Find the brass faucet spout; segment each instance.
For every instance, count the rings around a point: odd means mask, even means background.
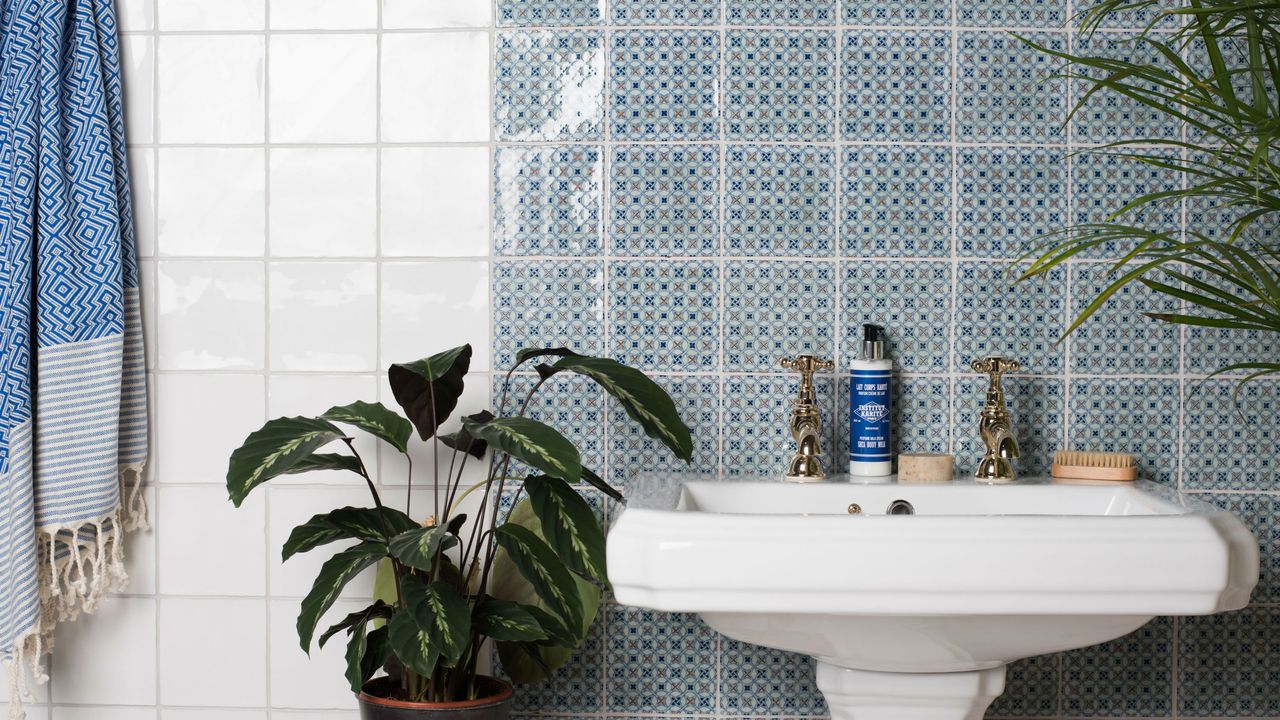
[[[975,479],[985,482],[1012,482],[1017,478],[1012,461],[1019,458],[1020,451],[1006,404],[1004,392],[1001,382],[1004,373],[1020,371],[1020,362],[1000,357],[989,357],[971,362],[971,367],[975,372],[988,374],[990,379],[985,405],[980,415],[979,432],[985,446],[985,451],[975,471]]]
[[[822,480],[826,476],[820,459],[821,415],[816,400],[816,392],[813,382],[813,376],[816,371],[834,369],[834,363],[829,360],[823,360],[811,355],[801,355],[795,358],[785,358],[781,360],[781,367],[799,372],[802,377],[796,400],[793,406],[789,427],[797,446],[797,451],[787,466],[786,479],[800,482]]]

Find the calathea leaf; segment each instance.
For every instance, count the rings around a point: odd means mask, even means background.
[[[473,614],[473,626],[481,635],[502,641],[535,641],[547,639],[548,635],[534,615],[518,603],[486,597],[477,606]]]
[[[562,479],[544,476],[529,476],[524,483],[535,512],[539,518],[543,535],[568,567],[581,575],[603,582],[608,582],[605,561],[605,538],[600,521],[586,501]]]
[[[384,626],[368,632],[366,640],[366,647],[364,655],[361,661],[361,670],[362,684],[368,681],[387,660],[392,653],[388,636],[388,628]]]
[[[385,507],[380,511],[376,508],[343,507],[330,512],[316,515],[306,522],[294,528],[282,549],[282,562],[295,555],[334,541],[346,539],[377,540],[386,541],[388,529],[393,537],[410,529],[419,527],[417,523],[401,511]]]
[[[568,356],[577,356],[577,353],[565,347],[547,347],[545,348],[525,348],[518,351],[516,355],[516,364],[519,365],[524,363],[531,359],[540,357],[555,356],[563,357]]]
[[[437,554],[442,548],[447,549],[457,544],[459,539],[454,535],[450,534],[445,526],[433,526],[426,528],[420,527],[403,532],[393,538],[388,546],[392,556],[409,566],[424,572],[430,572],[434,564]]]
[[[445,421],[455,408],[464,386],[463,379],[469,368],[472,350],[469,343],[412,363],[392,365],[389,369],[388,380],[394,395],[423,440],[431,438],[441,423]]]
[[[460,531],[467,519],[468,515],[465,513],[460,513],[452,518],[446,526],[448,533],[454,536],[459,536]]]
[[[550,378],[559,371],[551,365],[544,363],[538,363],[534,368],[540,379],[544,381]]]
[[[427,632],[420,627],[409,610],[403,609],[394,614],[387,624],[389,646],[397,659],[407,667],[422,676],[429,678],[435,669],[440,657],[440,648],[431,639]]]
[[[297,622],[297,628],[302,649],[309,654],[315,628],[321,616],[330,609],[347,583],[365,569],[375,564],[386,555],[387,547],[383,542],[365,542],[350,549],[337,553],[323,565],[308,595],[303,599]]]
[[[523,609],[531,615],[546,634],[546,638],[537,644],[571,649],[577,647],[585,637],[570,630],[559,617],[536,605],[521,605]]]
[[[402,453],[406,453],[413,428],[409,421],[380,403],[369,403],[357,401],[348,405],[332,407],[321,416],[324,419],[351,425],[367,432],[385,441]]]
[[[333,625],[319,638],[318,644],[321,649],[332,636],[344,630],[351,632],[353,628],[362,627],[374,619],[388,619],[395,609],[379,599],[369,606],[361,610],[349,614],[341,621]]]
[[[401,580],[404,610],[393,617],[390,625],[393,646],[403,662],[425,675],[414,662],[434,668],[437,657],[448,667],[452,667],[462,655],[470,639],[471,621],[467,603],[454,587],[443,581],[428,584],[416,575],[406,575]],[[408,633],[405,628],[395,628],[399,615],[407,615],[415,625],[417,633]],[[409,658],[399,652],[401,641],[410,652]]]
[[[482,458],[487,450],[487,443],[472,436],[464,427],[456,432],[440,436],[440,441],[449,448],[468,453],[477,458]],[[486,409],[478,413],[464,417],[464,422],[471,422],[475,424],[483,424],[492,420],[496,417]]]
[[[582,481],[587,483],[614,499],[620,502],[625,502],[625,498],[621,492],[613,487],[597,474],[584,466],[582,473]]]
[[[538,421],[521,417],[504,417],[482,424],[464,422],[464,429],[473,436],[486,441],[499,450],[547,474],[575,483],[580,479],[582,471],[579,451],[571,442],[555,429]]]
[[[283,474],[298,474],[311,471],[322,470],[344,470],[359,474],[360,470],[359,460],[353,456],[331,453],[312,453],[299,461],[287,470]]]
[[[248,436],[242,445],[233,452],[230,458],[226,478],[227,488],[231,499],[238,508],[253,488],[289,470],[320,447],[345,436],[341,430],[328,421],[312,418],[293,417],[273,419]]]
[[[345,676],[348,680],[352,692],[359,693],[365,681],[363,673],[363,661],[367,651],[366,627],[362,624],[353,629],[345,654],[346,666]]]
[[[511,560],[534,589],[540,599],[571,628],[578,627],[583,620],[583,607],[572,575],[550,547],[534,533],[526,528],[508,522],[497,528],[496,539],[499,546],[505,550]]]
[[[630,418],[640,424],[647,435],[662,442],[680,459],[691,460],[693,447],[690,430],[680,418],[674,403],[665,390],[640,371],[610,359],[582,356],[567,356],[557,361],[553,367],[558,370],[568,370],[590,378],[621,403]]]

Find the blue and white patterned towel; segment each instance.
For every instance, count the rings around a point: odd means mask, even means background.
[[[93,608],[98,599],[123,584],[122,534],[146,522],[138,484],[147,452],[146,388],[133,223],[129,201],[117,31],[112,0],[4,0],[0,16],[0,356],[0,652],[10,664],[13,688],[12,717],[23,717],[20,700],[28,668],[39,681],[54,624]]]

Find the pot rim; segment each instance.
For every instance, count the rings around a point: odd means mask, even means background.
[[[505,681],[495,677],[479,674],[476,678],[483,678],[492,682],[500,688],[497,694],[466,701],[442,702],[418,702],[383,698],[370,695],[363,690],[356,695],[360,701],[375,705],[392,708],[438,710],[471,709],[504,702],[513,697],[513,687]]]

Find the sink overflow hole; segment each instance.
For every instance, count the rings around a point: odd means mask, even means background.
[[[906,500],[899,499],[891,502],[886,511],[886,515],[914,515],[914,507]]]

